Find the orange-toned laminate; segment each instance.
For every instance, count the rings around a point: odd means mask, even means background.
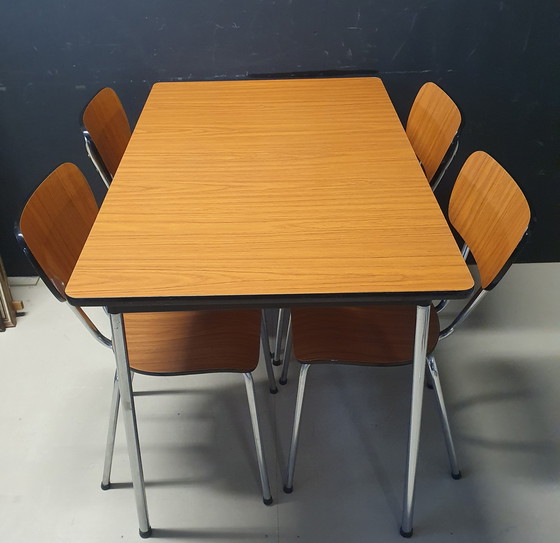
[[[130,367],[136,371],[155,374],[161,373],[170,374],[198,373],[228,371],[251,372],[256,368],[259,358],[259,345],[261,312],[257,310],[237,310],[235,311],[204,311],[149,313],[132,313],[124,315],[126,337]]]
[[[511,256],[527,230],[530,219],[530,210],[526,198],[514,180],[497,161],[482,151],[477,151],[469,157],[461,170],[454,186],[449,205],[449,217],[450,221],[470,248],[478,267],[483,288],[489,287]]]
[[[34,192],[23,209],[19,223],[19,229],[31,253],[58,293],[59,299],[66,299],[65,287],[69,279],[98,212],[97,204],[89,186],[80,170],[74,164],[66,163],[60,166],[49,175]]]
[[[459,109],[450,97],[438,86],[431,81],[422,86],[417,95],[410,111],[406,126],[406,133],[414,150],[424,169],[427,178],[430,182],[439,167],[457,132],[461,122],[461,115]]]
[[[387,306],[324,308],[295,308],[291,310],[293,337],[293,347],[296,358],[302,363],[326,363],[334,360],[339,363],[377,365],[395,365],[411,363],[413,357],[416,317],[416,306],[391,305]],[[439,331],[439,320],[436,311],[431,311],[427,352],[431,352],[437,344]]]
[[[83,124],[89,133],[94,144],[104,164],[111,176],[114,176],[130,139],[131,133],[129,122],[118,96],[112,88],[105,88],[98,92],[85,108],[82,119]]]
[[[228,296],[467,291],[473,282],[381,81],[375,77],[338,79],[157,83],[151,92],[66,292],[70,297],[94,304],[96,299]]]

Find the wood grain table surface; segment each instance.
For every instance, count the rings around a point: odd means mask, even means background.
[[[110,306],[115,311],[212,307],[269,307],[285,305],[350,304],[431,300],[442,296],[465,297],[474,283],[380,79],[366,76],[362,78],[155,83],[66,290],[72,304]]]

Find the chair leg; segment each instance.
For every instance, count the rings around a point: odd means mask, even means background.
[[[115,371],[114,381],[107,437],[103,474],[101,486],[102,490],[107,490],[111,488],[111,484],[110,479],[114,454],[114,449],[120,404],[120,393],[118,379],[118,372]],[[131,372],[129,377],[132,383],[135,374]]]
[[[449,423],[445,404],[437,367],[434,355],[429,355],[427,358],[427,365],[436,395],[438,403],[438,409],[440,416],[443,431],[449,460],[451,472],[453,479],[461,479],[461,472],[458,466],[456,454]]]
[[[426,364],[425,373],[425,387],[431,390],[433,389],[433,385],[429,370],[427,365]]]
[[[275,341],[275,345],[273,355],[273,364],[277,366],[281,365],[282,361],[281,356],[281,349],[282,341],[286,333],[287,322],[289,315],[289,310],[286,308],[280,308],[278,312],[278,318],[276,334]]]
[[[255,395],[253,378],[251,373],[243,373],[245,382],[249,407],[254,438],[261,482],[263,501],[265,505],[270,505],[273,501],[271,496],[267,470],[260,434],[257,412]]]
[[[412,537],[412,528],[416,470],[420,435],[422,405],[424,386],[426,353],[429,325],[430,306],[417,305],[413,360],[413,371],[410,424],[406,471],[405,476],[405,487],[403,503],[402,521],[400,533],[403,537]]]
[[[269,383],[269,387],[270,393],[275,394],[279,391],[276,385],[276,381],[273,370],[270,350],[268,338],[268,328],[265,316],[265,313],[263,309],[261,320],[261,341],[263,353],[265,358],[265,362]]]
[[[297,449],[298,445],[301,416],[304,397],[307,374],[310,366],[309,364],[301,364],[295,412],[293,429],[289,455],[286,481],[284,488],[284,493],[291,493],[293,490],[293,482]]]
[[[111,406],[109,424],[106,447],[102,482],[100,487],[104,490],[108,490],[111,486],[110,480],[116,433],[120,401],[120,395],[117,371],[115,372]]]
[[[134,400],[132,391],[131,376],[128,359],[125,336],[124,322],[122,314],[110,314],[114,350],[117,368],[118,378],[122,409],[122,416],[125,428],[128,453],[138,518],[139,522],[139,534],[143,539],[151,536],[152,530],[149,522],[142,463],[138,433]]]
[[[281,376],[279,382],[281,385],[285,385],[287,382],[287,377],[289,366],[291,360],[292,354],[292,336],[291,315],[288,320],[288,325],[286,337],[286,341],[283,359],[283,366]]]

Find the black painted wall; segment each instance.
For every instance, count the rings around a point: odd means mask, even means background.
[[[152,84],[157,81],[244,78],[254,73],[330,70],[377,70],[385,83],[403,122],[418,88],[428,79],[439,83],[460,105],[465,121],[459,153],[437,195],[445,207],[452,179],[467,156],[479,148],[490,152],[517,179],[530,200],[535,218],[532,237],[522,252],[521,261],[560,261],[560,65],[559,61],[560,3],[547,0],[104,0],[28,0],[24,2],[2,2],[0,20],[0,251],[10,276],[34,273],[18,250],[12,234],[13,223],[31,189],[60,162],[75,161],[95,185],[99,198],[103,188],[83,149],[79,125],[81,109],[102,86],[112,86],[118,92],[131,119],[134,123]]]

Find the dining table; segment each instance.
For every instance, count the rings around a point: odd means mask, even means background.
[[[137,312],[312,306],[319,307],[403,303],[417,305],[413,361],[410,433],[401,530],[411,531],[428,325],[431,300],[468,297],[474,282],[450,229],[411,146],[382,80],[376,77],[167,82],[154,84],[66,289],[69,303],[80,306],[105,306],[110,315],[129,456],[141,534],[150,535],[150,531],[122,313]]]

